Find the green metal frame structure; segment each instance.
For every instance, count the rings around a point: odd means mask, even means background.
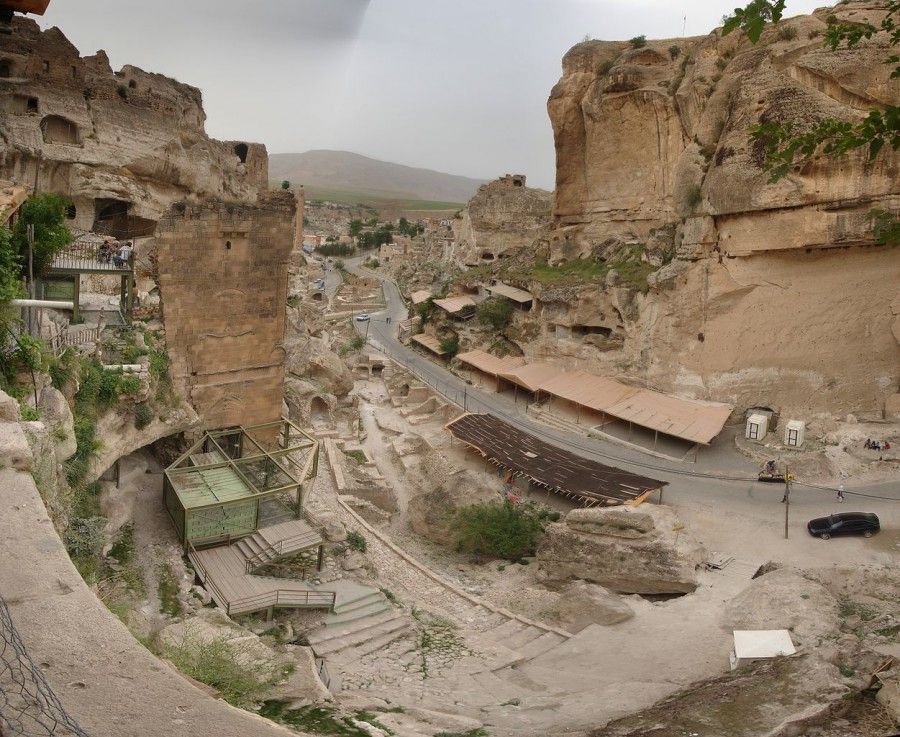
[[[207,433],[164,471],[163,498],[167,510],[185,547],[227,543],[256,531],[259,527],[260,501],[278,495],[293,495],[293,511],[298,518],[303,512],[303,483],[317,474],[319,442],[284,417],[279,421],[247,427],[241,426]]]

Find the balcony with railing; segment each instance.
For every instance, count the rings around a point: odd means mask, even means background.
[[[126,261],[120,258],[116,249],[102,242],[81,241],[77,240],[56,253],[48,269],[48,274],[58,273],[104,273],[128,275],[134,273],[134,256],[132,252]]]

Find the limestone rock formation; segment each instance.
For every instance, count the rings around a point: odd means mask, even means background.
[[[202,648],[221,643],[236,663],[261,682],[273,683],[271,695],[287,699],[301,699],[308,702],[331,701],[331,695],[318,678],[316,665],[311,649],[307,647],[287,646],[288,653],[277,653],[257,636],[236,625],[218,610],[202,610],[198,615],[169,625],[162,629],[159,635],[164,655],[175,650],[190,654],[200,652]]]
[[[521,175],[507,175],[481,187],[452,224],[456,245],[456,261],[465,266],[476,266],[508,257],[516,251],[530,246],[550,226],[553,196],[551,192],[525,187],[526,178]]]
[[[796,645],[813,644],[815,639],[837,634],[840,627],[838,602],[824,586],[787,569],[777,569],[756,579],[727,605],[723,617],[723,626],[732,629],[790,629]]]
[[[561,592],[559,611],[560,621],[571,631],[576,632],[591,624],[612,625],[631,619],[634,615],[632,608],[623,600],[603,587],[580,580],[569,584]]]
[[[646,737],[650,735],[691,735],[695,737],[757,737],[761,735],[800,735],[808,733],[805,728],[814,725],[828,726],[835,721],[830,708],[849,695],[849,689],[842,682],[838,668],[814,656],[803,655],[758,662],[716,678],[692,684],[687,688],[638,713],[614,721],[589,733],[591,737]]]
[[[558,585],[575,580],[587,581],[621,593],[654,594],[689,593],[698,586],[696,570],[706,557],[705,549],[685,530],[670,507],[643,504],[639,509],[628,507],[577,509],[570,511],[562,521],[548,526],[537,550],[537,562],[540,577],[549,585]]]
[[[215,141],[205,134],[201,92],[196,88],[128,65],[113,73],[105,51],[83,58],[57,27],[42,32],[34,21],[16,17],[11,34],[0,35],[0,55],[10,66],[10,75],[0,80],[0,176],[68,195],[74,201],[73,225],[128,237],[152,235],[155,223],[174,201],[207,197],[251,201],[267,186],[268,162],[265,147],[260,144]]]
[[[881,417],[887,402],[892,413],[900,375],[900,343],[895,331],[900,263],[895,250],[875,244],[869,213],[877,209],[897,211],[900,201],[897,153],[885,150],[871,163],[863,151],[838,158],[823,157],[798,167],[774,184],[762,167],[762,149],[751,140],[747,128],[761,121],[796,121],[799,131],[826,117],[858,121],[872,108],[898,101],[900,80],[890,80],[888,34],[881,33],[851,50],[832,52],[821,39],[830,15],[843,22],[879,21],[882,5],[852,0],[768,27],[756,46],[740,33],[651,42],[637,50],[622,42],[589,41],[576,45],[563,59],[563,74],[547,102],[557,149],[555,228],[549,237],[549,263],[598,257],[598,249],[610,238],[635,243],[649,251],[667,228],[675,235],[663,261],[675,259],[632,298],[632,310],[622,310],[615,289],[585,289],[552,311],[574,314],[591,306],[615,319],[624,344],[612,352],[591,346],[589,340],[557,336],[555,324],[565,325],[567,319],[544,313],[542,335],[521,348],[536,358],[560,355],[582,367],[607,372],[624,371],[661,389],[735,404],[739,409],[762,404],[791,412],[865,413]]]

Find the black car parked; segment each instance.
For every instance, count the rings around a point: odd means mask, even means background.
[[[833,536],[842,535],[862,535],[867,538],[880,531],[880,520],[874,513],[854,512],[846,512],[815,519],[809,521],[807,526],[811,535],[826,540]]]

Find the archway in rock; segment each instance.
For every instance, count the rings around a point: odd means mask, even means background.
[[[330,418],[330,410],[326,401],[321,396],[316,396],[311,399],[309,415],[312,422],[328,422]]]

